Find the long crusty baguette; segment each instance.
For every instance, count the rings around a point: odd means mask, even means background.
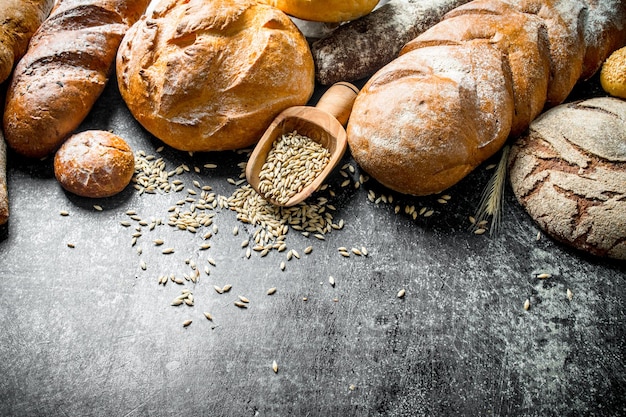
[[[403,193],[421,195],[438,193],[454,185],[480,164],[500,149],[509,137],[518,135],[548,106],[553,106],[564,100],[579,80],[595,72],[610,52],[626,42],[626,2],[621,0],[475,0],[449,12],[442,21],[408,43],[397,58],[373,75],[361,91],[355,102],[347,129],[350,148],[357,163],[374,178],[387,187]]]
[[[311,47],[316,69],[316,80],[323,85],[331,85],[340,81],[355,81],[371,75],[395,58],[405,44],[441,20],[445,13],[469,1],[467,0],[391,0],[367,15],[340,26],[328,35],[312,43]]]
[[[17,152],[28,157],[43,157],[53,152],[82,122],[103,90],[109,76],[121,40],[125,32],[145,11],[150,0],[61,0],[32,38],[27,52],[17,65],[8,91],[4,119],[4,131],[7,144]]]
[[[0,12],[0,51],[0,83],[8,79],[15,64],[26,52],[29,40],[41,24],[49,14],[54,4],[54,0],[3,0]]]

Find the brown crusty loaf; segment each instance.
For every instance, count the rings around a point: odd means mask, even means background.
[[[514,194],[520,203],[541,228],[550,236],[573,247],[597,255],[626,260],[626,128],[626,101],[604,97],[560,105],[546,112],[530,124],[529,130],[513,143],[509,161],[510,180]]]
[[[0,84],[8,79],[15,64],[26,52],[29,40],[49,14],[54,4],[54,0],[3,0],[0,12],[0,51]]]
[[[370,76],[395,58],[405,44],[441,20],[445,13],[467,2],[469,0],[392,0],[369,14],[358,19],[342,25],[326,36],[312,43],[311,48],[316,68],[316,80],[323,85],[330,85],[342,81],[355,81]]]
[[[249,0],[225,0],[218,2],[199,0],[165,0],[158,4],[152,14],[143,18],[127,32],[118,53],[117,62],[118,85],[123,98],[134,117],[152,134],[174,148],[187,151],[212,151],[244,148],[257,142],[276,115],[288,107],[306,104],[314,90],[314,66],[307,41],[287,15],[276,8]]]
[[[82,122],[103,90],[109,76],[118,46],[125,32],[144,12],[150,0],[61,0],[32,38],[27,52],[17,65],[8,92],[3,122],[7,144],[17,152],[28,157],[43,157],[53,152]]]
[[[443,20],[405,45],[399,57],[373,75],[361,91],[355,102],[347,129],[349,144],[355,160],[374,178],[391,189],[404,193],[418,195],[438,193],[454,185],[481,163],[500,149],[508,137],[521,134],[544,109],[562,102],[580,79],[599,67],[613,47],[626,43],[626,2],[615,0],[588,1],[584,0],[476,0],[450,11]]]
[[[88,130],[70,136],[56,152],[54,160],[54,171],[56,179],[64,189],[77,195],[93,198],[100,198],[112,196],[120,192],[130,183],[135,169],[133,152],[124,139],[108,131]]]

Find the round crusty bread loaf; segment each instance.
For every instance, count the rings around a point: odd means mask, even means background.
[[[286,14],[276,8],[247,0],[204,1],[200,0],[167,0],[158,4],[150,17],[145,16],[127,32],[117,55],[117,73],[120,92],[133,116],[152,134],[174,148],[187,151],[212,151],[238,149],[250,146],[257,142],[271,122],[281,111],[289,107],[306,104],[314,89],[314,66],[312,56],[305,38]]]
[[[67,139],[55,154],[54,163],[54,173],[58,181],[64,189],[77,195],[93,198],[109,197],[122,191],[130,182],[134,173],[134,157],[130,147],[121,137],[106,131],[92,130],[78,133]]]
[[[380,0],[258,0],[261,2],[278,8],[288,14],[295,17],[306,20],[324,22],[341,22],[354,20],[371,12]]]
[[[550,236],[573,247],[596,255],[619,259],[626,259],[626,128],[626,101],[603,97],[560,105],[544,113],[530,125],[528,133],[520,137],[512,146],[509,164],[511,185],[515,195],[520,203],[541,228]]]

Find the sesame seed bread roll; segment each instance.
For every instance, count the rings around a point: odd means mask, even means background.
[[[213,151],[245,148],[256,143],[274,118],[286,108],[306,104],[314,91],[314,64],[306,39],[285,13],[273,7],[247,0],[206,1],[202,0],[165,0],[157,4],[152,14],[143,18],[128,31],[119,50],[117,58],[117,73],[120,92],[131,113],[153,135],[174,148],[186,151]]]
[[[603,89],[612,96],[626,99],[626,47],[624,47],[611,54],[607,60],[603,64],[600,74],[600,81]]]
[[[566,98],[578,81],[605,59],[615,46],[626,43],[626,2],[613,0],[474,0],[447,13],[442,20],[404,46],[398,57],[374,74],[362,89],[354,104],[347,130],[349,145],[355,159],[372,177],[393,190],[406,194],[423,195],[438,193],[454,185],[503,146],[507,139],[522,134],[533,120],[547,108],[558,104]]]

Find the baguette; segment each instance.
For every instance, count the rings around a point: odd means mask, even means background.
[[[447,12],[469,0],[391,0],[368,15],[340,26],[328,35],[312,43],[311,48],[316,68],[316,80],[323,85],[331,85],[340,81],[356,81],[370,76],[397,56],[403,45],[440,21]]]
[[[563,102],[578,81],[593,74],[612,51],[626,42],[626,2],[618,0],[475,0],[451,11],[438,23],[405,45],[397,58],[373,75],[362,89],[354,104],[347,131],[350,148],[357,163],[374,178],[389,188],[402,193],[417,195],[435,194],[453,186],[502,147],[508,138],[520,135],[545,108]]]
[[[108,79],[121,40],[125,32],[143,14],[150,0],[62,0],[56,5],[48,19],[43,23],[32,39],[27,52],[17,65],[8,91],[3,121],[7,144],[18,153],[28,157],[39,158],[51,154],[83,121],[102,92]]]
[[[0,27],[0,84],[8,79],[15,64],[23,56],[27,49],[29,40],[49,14],[54,4],[54,0],[3,0],[0,15],[0,20],[2,24]]]

